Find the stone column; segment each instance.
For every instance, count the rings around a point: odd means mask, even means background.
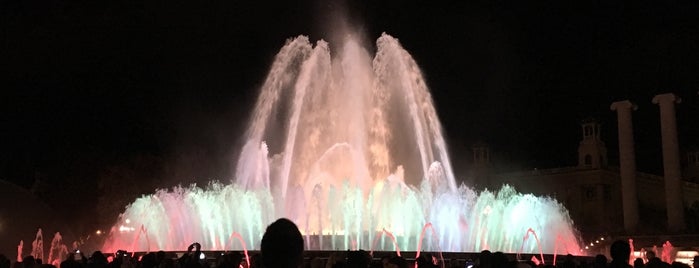
[[[620,161],[620,171],[622,195],[622,199],[624,226],[625,231],[629,234],[634,234],[637,229],[639,219],[638,210],[638,199],[636,181],[636,167],[634,143],[632,116],[632,111],[637,109],[636,105],[627,100],[612,103],[610,109],[617,112],[618,122],[619,155]]]
[[[652,102],[659,105],[660,115],[662,146],[665,187],[667,215],[668,219],[668,231],[673,232],[678,232],[685,229],[684,214],[684,209],[682,195],[681,169],[680,164],[675,109],[675,103],[680,103],[682,99],[671,93],[657,95],[653,98]]]

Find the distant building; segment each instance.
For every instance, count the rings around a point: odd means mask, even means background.
[[[581,123],[582,137],[578,149],[578,161],[575,166],[547,169],[538,169],[505,173],[495,173],[493,169],[489,169],[490,151],[486,144],[480,143],[474,146],[474,170],[472,174],[478,186],[491,189],[497,189],[504,184],[512,185],[520,192],[553,197],[567,208],[576,226],[581,232],[585,241],[596,241],[599,237],[622,238],[633,238],[636,248],[651,248],[655,245],[662,247],[663,242],[669,239],[676,248],[684,248],[699,249],[699,235],[687,235],[699,233],[699,161],[699,151],[691,151],[687,153],[684,167],[679,184],[680,191],[671,191],[670,195],[665,194],[667,187],[676,187],[671,180],[666,180],[664,176],[650,174],[637,171],[635,165],[632,134],[629,113],[633,108],[628,101],[612,104],[612,110],[624,109],[627,111],[619,111],[620,136],[620,167],[609,165],[606,146],[600,137],[601,128],[599,123],[592,119],[585,120]],[[669,133],[663,133],[663,154],[665,174],[672,174],[673,170],[667,170],[675,165],[679,168],[679,160],[667,155],[666,150],[671,154],[679,151],[672,148],[672,134],[676,145],[676,135],[670,127]],[[661,121],[672,120],[674,125],[674,118],[661,117]],[[663,94],[661,98],[674,97]],[[483,157],[483,152],[487,152],[488,157]],[[663,128],[668,128],[663,121]]]

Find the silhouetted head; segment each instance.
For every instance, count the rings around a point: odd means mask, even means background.
[[[432,259],[432,255],[428,253],[424,254],[422,254],[417,260],[416,258],[417,267],[420,268],[429,268],[433,267]]]
[[[649,262],[650,260],[655,258],[656,256],[655,252],[653,251],[647,251],[646,253],[646,257]]]
[[[304,242],[300,232],[296,225],[291,221],[282,217],[268,226],[263,236],[261,243],[261,247],[262,263],[265,268],[297,268],[302,264],[303,258],[303,252]]]
[[[599,254],[595,256],[595,260],[593,264],[593,267],[606,267],[608,261],[605,255]]]
[[[25,268],[32,268],[34,267],[36,263],[34,257],[30,255],[24,257],[22,263]]]
[[[507,267],[507,265],[509,262],[506,255],[502,252],[498,251],[492,254],[492,263],[493,267]]]
[[[490,267],[492,263],[492,253],[488,250],[483,250],[479,255],[478,262],[480,267]]]
[[[348,252],[347,261],[347,267],[352,268],[368,268],[371,261],[371,258],[367,252],[363,250],[359,250],[357,251],[350,251]]]
[[[631,251],[629,243],[625,241],[621,240],[617,240],[611,245],[610,254],[614,262],[624,262],[628,263]]]
[[[240,265],[243,259],[243,255],[241,253],[237,252],[231,252],[220,257],[219,260],[217,267],[224,268],[238,268]]]
[[[107,264],[108,262],[108,261],[105,255],[100,251],[96,251],[91,255],[90,259],[89,257],[90,262],[100,264]]]
[[[644,267],[644,262],[642,258],[636,258],[634,261],[634,267]]]
[[[156,254],[152,252],[142,256],[141,259],[141,268],[154,268],[158,266],[159,264],[158,260],[157,262]]]

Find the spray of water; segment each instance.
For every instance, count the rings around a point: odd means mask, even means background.
[[[36,234],[35,239],[32,243],[32,251],[31,255],[36,259],[44,259],[43,237],[43,236],[41,227],[40,229],[39,227]]]
[[[22,240],[21,239],[17,247],[17,262],[22,262],[23,258],[23,249],[24,241]]]
[[[313,249],[327,250],[358,248],[369,249],[376,235],[391,233],[396,244],[380,243],[378,250],[417,250],[419,243],[428,247],[421,250],[478,251],[485,249],[515,252],[554,252],[557,236],[565,242],[568,253],[579,253],[579,240],[566,210],[553,199],[520,194],[507,185],[496,192],[477,193],[471,188],[456,183],[438,117],[426,83],[417,64],[396,38],[384,34],[376,42],[376,52],[374,57],[350,34],[333,54],[325,41],[319,41],[313,46],[305,36],[290,39],[278,53],[261,88],[235,169],[234,179],[231,184],[211,183],[206,187],[178,187],[139,198],[128,207],[112,230],[103,250],[109,252],[133,246],[134,250],[180,250],[196,240],[204,249],[227,250],[223,242],[236,232],[251,249],[257,249],[266,225],[281,217],[289,218],[297,224]],[[529,229],[539,231],[540,246],[530,241],[520,244],[521,238]],[[422,243],[423,226],[430,224],[433,234],[430,242]],[[142,226],[148,231],[149,243],[135,238],[140,234],[134,226]]]
[[[61,261],[65,260],[67,255],[69,254],[67,247],[63,242],[61,234],[57,232],[51,242],[51,245],[49,251],[48,259],[48,263],[59,266]]]

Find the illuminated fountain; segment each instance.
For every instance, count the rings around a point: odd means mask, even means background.
[[[32,251],[31,255],[36,259],[44,259],[44,255],[43,238],[42,230],[43,229],[39,228],[36,234],[35,239],[32,243]]]
[[[267,225],[280,217],[289,218],[297,224],[306,238],[308,249],[337,250],[356,249],[417,251],[420,243],[422,250],[463,251],[497,250],[508,252],[552,252],[580,254],[579,240],[566,210],[553,199],[520,194],[507,185],[496,192],[479,193],[455,181],[438,117],[426,84],[416,63],[395,38],[385,34],[376,41],[377,51],[374,57],[350,35],[332,54],[328,43],[319,40],[314,47],[304,35],[289,40],[277,55],[260,93],[231,184],[212,183],[203,189],[196,187],[177,187],[137,199],[125,210],[102,250],[110,252],[120,249],[140,251],[165,250],[182,250],[195,241],[210,250],[241,249],[243,244],[256,249]],[[538,232],[540,243],[522,238],[531,230]],[[229,241],[234,233],[243,238],[244,242]],[[423,230],[430,226],[432,235],[424,236]]]

